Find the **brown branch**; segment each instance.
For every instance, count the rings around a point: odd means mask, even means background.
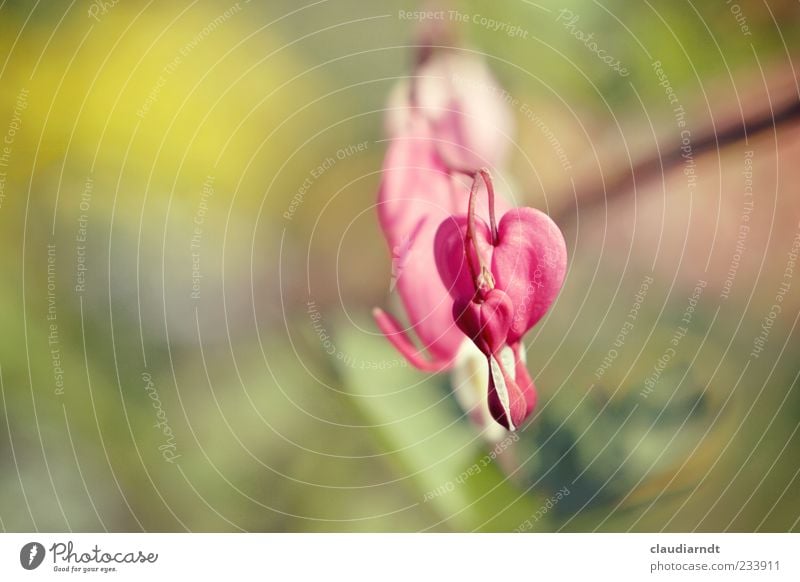
[[[588,186],[576,185],[575,192],[562,193],[556,200],[565,200],[564,205],[554,211],[552,217],[557,223],[561,224],[576,220],[578,209],[583,211],[610,201],[630,192],[634,185],[643,183],[673,168],[682,161],[682,151],[680,146],[670,146],[666,154],[655,154],[627,168],[616,176],[599,184],[595,182]],[[800,101],[794,100],[779,109],[748,120],[738,120],[715,132],[711,130],[691,142],[693,156],[720,149],[747,138],[751,138],[770,129],[777,129],[779,125],[789,123],[800,118]]]

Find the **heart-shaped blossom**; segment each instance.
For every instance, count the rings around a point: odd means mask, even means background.
[[[458,169],[471,164],[498,162],[503,148],[486,149],[486,145],[498,142],[505,128],[494,127],[484,119],[476,129],[479,116],[451,76],[471,84],[486,82],[488,71],[475,62],[475,58],[433,55],[422,64],[414,84],[402,83],[399,88],[402,100],[395,95],[390,101],[389,130],[391,137],[384,163],[378,203],[378,218],[392,254],[392,290],[397,290],[411,327],[406,331],[395,318],[381,309],[373,310],[378,327],[412,365],[427,371],[437,371],[450,368],[465,338],[452,319],[452,300],[437,273],[433,250],[434,236],[439,225],[453,215],[466,213],[471,178]],[[509,116],[504,103],[495,100],[485,105],[482,115],[503,120]],[[488,218],[488,205],[484,200],[476,209],[477,214]],[[417,349],[408,332],[413,330],[423,346]],[[504,209],[510,206],[500,197],[496,203]],[[451,77],[443,78],[445,68]]]
[[[453,299],[453,318],[458,326],[476,345],[488,360],[489,368],[488,398],[490,411],[497,422],[511,430],[520,425],[533,409],[536,401],[535,387],[526,369],[521,341],[524,334],[540,320],[555,299],[562,285],[566,269],[566,245],[559,229],[546,214],[531,208],[516,208],[506,211],[496,226],[491,204],[492,188],[488,171],[479,172],[487,185],[490,196],[490,225],[474,214],[474,202],[478,189],[472,189],[468,214],[451,217],[439,225],[434,244],[436,263],[441,279]]]
[[[504,197],[496,196],[488,169],[502,159],[511,127],[507,103],[495,89],[485,65],[471,57],[427,53],[412,81],[401,85],[390,102],[388,121],[390,140],[384,164],[378,207],[379,221],[392,253],[392,289],[397,291],[410,324],[406,329],[392,316],[377,307],[373,312],[380,330],[412,365],[427,371],[453,370],[454,388],[459,401],[491,441],[501,438],[502,428],[513,430],[532,412],[537,394],[526,367],[522,336],[541,318],[554,299],[564,277],[566,253],[562,234],[545,214],[529,208],[512,209]],[[498,228],[494,218],[495,208],[502,217]]]

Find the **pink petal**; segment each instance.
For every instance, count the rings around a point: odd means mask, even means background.
[[[516,380],[522,391],[526,402],[526,409],[524,417],[526,418],[534,411],[537,401],[537,395],[534,383],[529,374],[524,359],[523,349],[525,349],[521,341],[513,347],[515,356]],[[523,421],[519,420],[518,426]]]
[[[457,210],[457,199],[454,195],[455,187],[437,154],[427,124],[419,120],[412,124],[407,135],[394,139],[387,150],[378,205],[379,221],[391,250],[402,249],[402,259],[395,267],[396,287],[404,306],[412,328],[434,360],[452,361],[463,338],[452,318],[452,302],[436,271],[433,254],[433,242],[436,229],[440,223]],[[466,200],[467,192],[462,192],[460,197]]]
[[[379,328],[384,335],[409,362],[420,370],[431,372],[437,372],[446,369],[450,364],[450,360],[444,359],[427,359],[423,353],[423,350],[416,348],[406,333],[394,317],[378,308],[373,309],[373,315]]]
[[[492,289],[487,295],[484,301],[477,303],[469,300],[466,304],[460,301],[454,302],[453,314],[457,324],[462,331],[475,342],[482,351],[487,354],[499,352],[505,345],[513,314],[513,305],[509,297],[502,291],[498,289]]]
[[[451,217],[440,225],[436,234],[434,245],[435,262],[440,277],[449,293],[456,302],[463,305],[472,300],[475,292],[475,285],[464,250],[464,239],[467,228],[467,219],[465,215]],[[485,264],[491,264],[491,258],[494,248],[489,242],[489,226],[481,219],[476,219],[476,242],[480,250],[480,254]],[[474,251],[470,245],[470,259],[477,269],[478,261]]]
[[[515,312],[508,340],[511,344],[518,342],[525,333],[539,321],[556,298],[564,279],[567,261],[566,246],[562,233],[554,222],[544,213],[535,209],[524,207],[508,211],[502,218],[498,226],[498,243],[492,255],[492,271],[497,286],[508,294],[514,304]]]

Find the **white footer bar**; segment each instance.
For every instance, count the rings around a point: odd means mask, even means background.
[[[583,578],[594,580],[762,580],[767,581],[800,580],[800,534],[1,534],[0,539],[0,580],[188,580],[190,576],[202,576],[202,580],[309,580],[336,581],[433,580],[438,578],[453,580],[575,580]]]

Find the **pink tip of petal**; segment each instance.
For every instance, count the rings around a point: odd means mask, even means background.
[[[488,401],[489,409],[492,416],[500,425],[509,430],[515,430],[521,426],[534,410],[537,398],[535,387],[521,358],[521,343],[513,346],[507,346],[498,354],[489,355],[490,371],[489,378]],[[514,358],[512,362],[506,360],[511,358],[503,358],[503,353]]]
[[[376,323],[383,334],[394,346],[412,365],[421,370],[429,372],[438,372],[450,367],[450,361],[439,358],[427,359],[422,355],[422,351],[417,348],[412,342],[405,331],[401,327],[398,321],[391,315],[379,308],[374,308],[373,313]]]

